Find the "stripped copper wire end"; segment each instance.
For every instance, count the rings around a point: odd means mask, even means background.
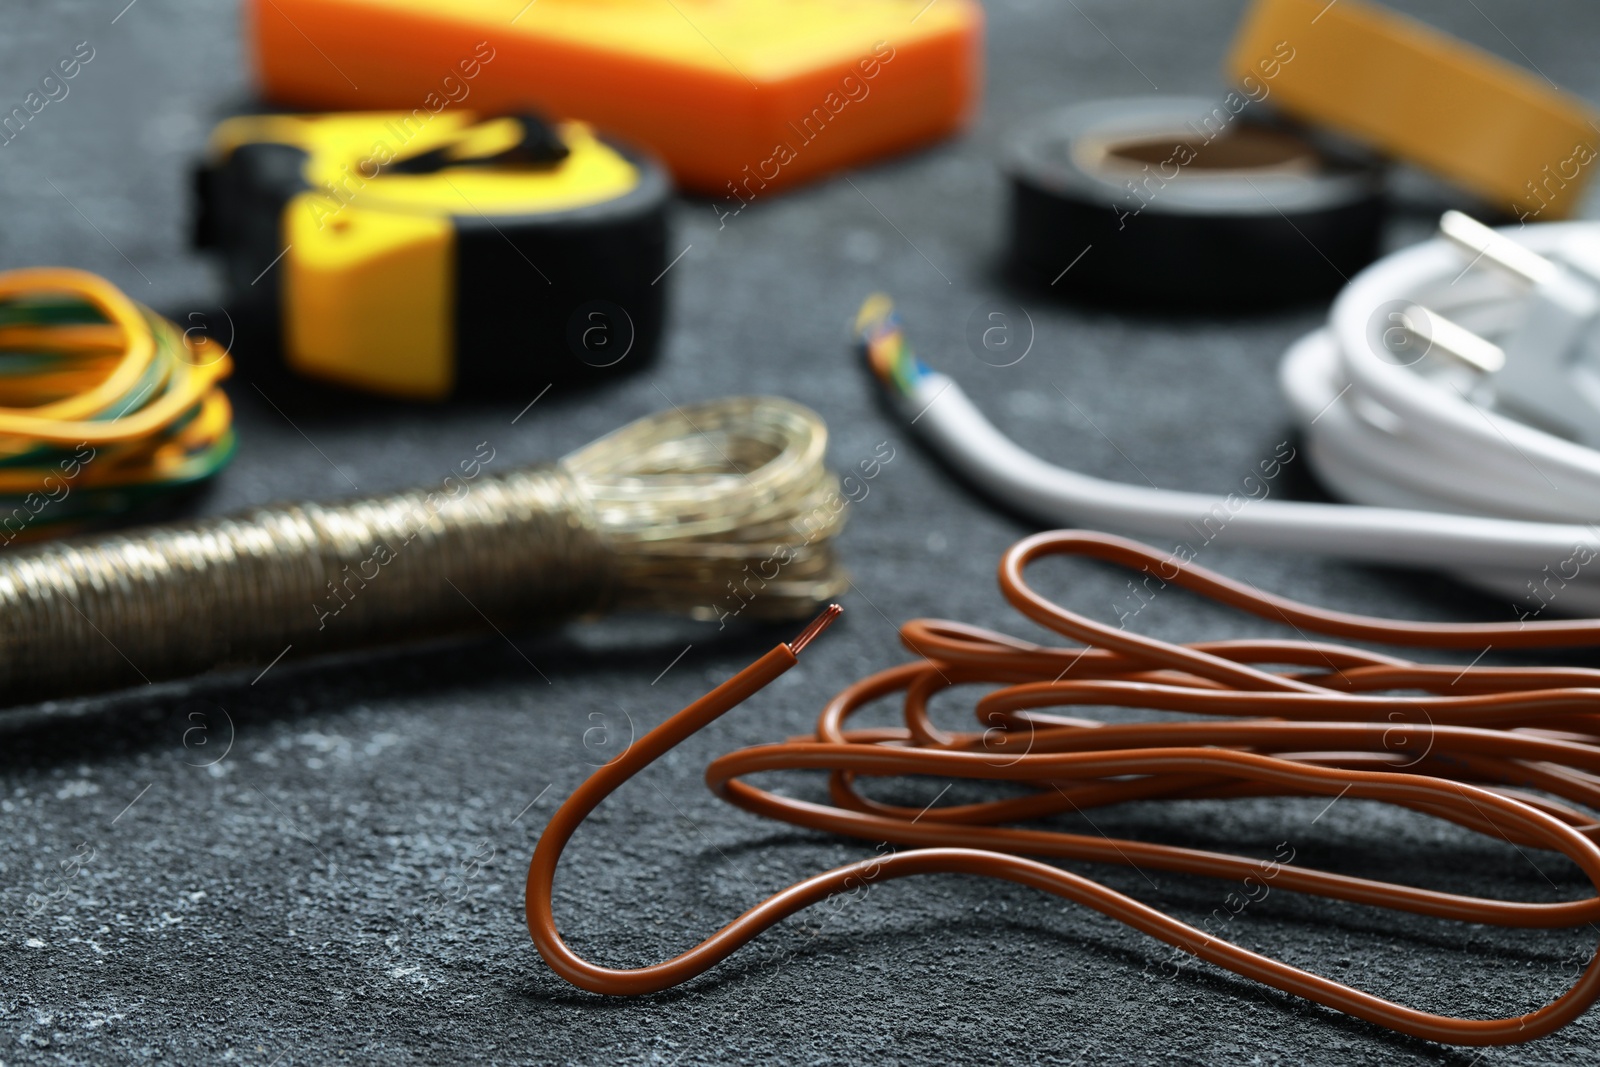
[[[807,625],[795,639],[787,644],[791,653],[798,656],[801,651],[827,628],[844,611],[840,605],[836,603],[829,605],[824,611]]]

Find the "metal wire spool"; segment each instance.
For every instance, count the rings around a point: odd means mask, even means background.
[[[790,401],[735,397],[637,420],[550,465],[461,479],[455,486],[326,504],[300,503],[255,509],[244,514],[18,549],[0,558],[0,689],[9,703],[78,694],[230,667],[264,666],[291,649],[295,656],[473,631],[545,625],[617,610],[650,610],[716,619],[736,604],[741,619],[792,619],[812,613],[846,583],[831,548],[845,512],[835,478],[823,465],[827,429],[815,413]]]

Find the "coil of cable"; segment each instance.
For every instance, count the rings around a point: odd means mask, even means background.
[[[488,471],[493,452],[465,462],[440,485],[334,502],[305,501],[16,549],[0,555],[0,693],[8,702],[65,696],[267,662],[292,651],[295,657],[512,627],[548,626],[617,611],[669,612],[711,621],[791,619],[811,612],[846,585],[834,542],[846,518],[838,478],[824,465],[828,431],[818,415],[793,402],[771,397],[734,397],[670,409],[632,422],[552,463]]]
[[[1390,255],[1355,277],[1335,301],[1328,325],[1292,345],[1280,366],[1280,382],[1301,426],[1315,472],[1338,496],[1377,508],[1514,520],[1543,526],[1451,538],[1445,532],[1460,521],[1432,514],[1410,518],[1408,532],[1396,527],[1390,540],[1374,535],[1374,546],[1398,561],[1442,564],[1473,584],[1521,599],[1544,567],[1592,559],[1600,546],[1600,452],[1530,422],[1497,395],[1495,375],[1448,355],[1426,337],[1428,327],[1400,330],[1396,324],[1420,308],[1491,343],[1504,340],[1529,312],[1526,286],[1483,266],[1442,236]],[[1558,223],[1507,229],[1502,235],[1552,260],[1561,260],[1582,245],[1600,246],[1600,224]],[[1553,609],[1567,613],[1600,614],[1600,576],[1573,564]],[[1593,372],[1574,364],[1569,389],[1582,390]],[[1458,552],[1446,551],[1448,541],[1466,541]],[[1409,536],[1417,550],[1400,543]]]
[[[38,539],[140,506],[211,477],[231,459],[235,445],[229,402],[217,384],[230,372],[230,359],[220,342],[185,330],[124,295],[104,279],[77,270],[44,268],[0,273],[0,543]]]
[[[1435,649],[1591,647],[1600,641],[1600,620],[1464,623],[1411,622],[1336,612],[1290,601],[1121,537],[1064,529],[1031,536],[1008,549],[999,566],[1000,590],[1018,612],[1064,640],[1042,644],[948,620],[916,619],[901,627],[902,641],[915,658],[848,684],[824,705],[813,734],[731,751],[706,766],[705,783],[721,798],[756,815],[877,845],[872,856],[801,880],[759,902],[671,960],[637,967],[608,967],[586,960],[563,940],[556,921],[556,875],[563,850],[588,815],[633,776],[790,669],[838,608],[673,716],[596,771],[565,800],[541,834],[527,874],[526,918],[535,945],[555,973],[580,988],[613,996],[656,993],[702,974],[789,916],[834,896],[860,898],[881,882],[913,875],[957,872],[1019,883],[1100,912],[1173,948],[1245,977],[1405,1034],[1455,1045],[1502,1045],[1536,1039],[1575,1021],[1600,997],[1600,956],[1593,953],[1600,888],[1600,722],[1595,713],[1600,670],[1556,665],[1509,668],[1419,661],[1308,635]],[[1276,960],[1057,864],[1062,859],[1173,871],[1243,883],[1245,893],[1264,893],[1265,882],[1296,893],[1466,923],[1518,928],[1571,928],[1586,952],[1584,968],[1560,995],[1528,993],[1511,1013],[1466,1019],[1416,1008],[1316,973],[1324,967]],[[1037,821],[1125,803],[1342,796],[1396,806],[1515,848],[1549,850],[1571,859],[1582,896],[1500,899],[1313,868],[1280,851],[1266,860],[1247,845],[1217,850],[1064,830]],[[1042,595],[1024,573],[1037,560],[1076,555],[1138,572],[1150,567],[1188,591],[1294,631],[1299,639],[1270,637],[1172,643],[1088,617]],[[988,783],[995,795],[915,807],[878,800],[873,781],[903,774]],[[956,729],[935,720],[929,706],[950,690],[985,686],[972,708],[978,729]],[[749,780],[784,770],[827,775],[814,797]],[[885,699],[903,705],[902,725],[854,725],[850,716]],[[1160,712],[1146,721],[1126,721],[1107,708]]]

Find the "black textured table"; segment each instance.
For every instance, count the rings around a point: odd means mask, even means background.
[[[1594,1016],[1534,1045],[1475,1054],[1402,1038],[1196,964],[1173,976],[1163,947],[1081,908],[1014,886],[943,875],[884,885],[842,911],[799,917],[685,989],[628,1002],[581,994],[547,971],[522,926],[525,863],[548,812],[634,729],[648,728],[790,632],[636,619],[308,664],[0,714],[0,1062],[23,1063],[589,1062],[630,1064],[964,1062],[1554,1063],[1600,1059]],[[503,463],[552,457],[650,410],[733,392],[775,392],[810,404],[830,422],[834,462],[848,466],[890,441],[896,456],[849,512],[847,618],[774,688],[680,748],[608,803],[578,835],[559,880],[557,910],[576,948],[613,964],[640,964],[676,953],[763,895],[870,849],[763,822],[714,800],[699,780],[706,761],[729,748],[806,731],[824,699],[850,678],[903,660],[893,623],[928,613],[1029,633],[1003,606],[992,579],[998,553],[1027,528],[952,483],[881,408],[847,346],[849,317],[873,288],[896,295],[922,354],[951,373],[1024,444],[1093,474],[1225,493],[1292,432],[1273,374],[1283,347],[1320,317],[1317,307],[1253,318],[1137,319],[1023,298],[1038,332],[1029,357],[1003,370],[975,360],[961,338],[973,308],[1009,295],[997,268],[1004,191],[993,164],[1006,125],[1059,102],[1150,91],[1215,92],[1238,3],[1007,0],[991,4],[985,115],[968,137],[753,205],[722,227],[706,200],[677,206],[669,341],[656,369],[599,389],[554,389],[513,425],[531,396],[424,409],[320,392],[245,362],[227,387],[238,408],[239,457],[190,511],[402,487],[444,472],[487,439]],[[215,114],[247,93],[234,3],[18,0],[0,42],[0,110],[8,110],[79,40],[95,52],[72,85],[0,149],[0,266],[66,263],[97,271],[178,320],[218,324],[216,280],[185,245],[186,169]],[[1235,917],[1229,933],[1254,948],[1423,1008],[1467,1015],[1531,1010],[1571,983],[1593,945],[1593,931],[1512,932],[1398,916],[1279,892]],[[1126,807],[1059,826],[1269,855],[1286,841],[1302,863],[1491,895],[1550,900],[1584,891],[1574,867],[1361,802],[1267,801]],[[1265,588],[1340,608],[1428,618],[1508,617],[1508,609],[1429,575],[1230,550],[1221,539],[1205,561]],[[1600,100],[1597,13],[1580,3],[1438,2],[1404,8]],[[1074,865],[1124,891],[1205,923],[1229,888],[1203,879]],[[1174,592],[1139,614],[1137,628],[1177,640],[1245,635],[1260,627]],[[1109,614],[1126,578],[1103,567],[1063,564],[1040,572],[1067,604]],[[1391,234],[1397,245],[1427,233],[1430,192]],[[928,803],[947,783],[925,779],[897,787],[905,804]],[[1295,467],[1284,492],[1317,493]],[[795,777],[787,787],[817,796],[821,781]]]

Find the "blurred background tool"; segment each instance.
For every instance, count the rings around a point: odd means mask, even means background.
[[[1482,198],[1486,206],[1507,217],[1559,220],[1573,214],[1589,179],[1600,138],[1594,124],[1597,114],[1587,103],[1558,90],[1541,77],[1411,19],[1359,0],[1257,0],[1240,27],[1226,69],[1236,81],[1255,75],[1258,59],[1286,41],[1296,53],[1273,82],[1272,106],[1307,123],[1330,128],[1395,157],[1417,165]]]
[[[655,354],[663,315],[666,221],[670,184],[659,163],[601,137],[583,123],[548,124],[534,116],[481,117],[471,111],[241,116],[218,125],[198,177],[200,208],[196,242],[221,254],[231,304],[254,312],[296,372],[364,390],[415,399],[441,399],[459,388],[542,385],[554,378],[639,367]]]
[[[66,268],[37,268],[0,273],[0,545],[48,536],[164,498],[209,478],[226,465],[236,447],[229,403],[218,384],[231,368],[223,345],[193,329],[187,331],[130,299],[103,278]]]
[[[738,603],[751,619],[794,619],[812,614],[846,583],[832,547],[844,520],[835,478],[823,465],[827,431],[819,417],[799,404],[772,398],[731,398],[668,411],[636,421],[546,466],[491,473],[492,445],[440,487],[328,505],[309,503],[255,509],[248,513],[0,554],[0,690],[8,703],[108,689],[224,667],[267,663],[293,649],[297,656],[463,632],[561,622],[606,611],[650,609],[714,620],[735,581],[750,599]]]
[[[704,193],[750,195],[926,143],[959,129],[974,112],[980,87],[982,12],[977,0],[794,0],[779,4],[758,0],[538,0],[494,0],[449,6],[429,0],[250,0],[246,17],[260,92],[274,103],[311,108],[434,108],[468,100],[476,110],[509,111],[528,107],[587,121],[649,147],[665,159],[680,185]]]
[[[1329,294],[1377,254],[1384,213],[1383,172],[1376,162],[1320,144],[1309,134],[1252,121],[1250,97],[1232,92],[1225,97],[1148,97],[1098,101],[1070,106],[1024,125],[1011,134],[1004,161],[1011,188],[1009,224],[1012,270],[1026,284],[1120,304],[1217,308],[1256,306]]]

